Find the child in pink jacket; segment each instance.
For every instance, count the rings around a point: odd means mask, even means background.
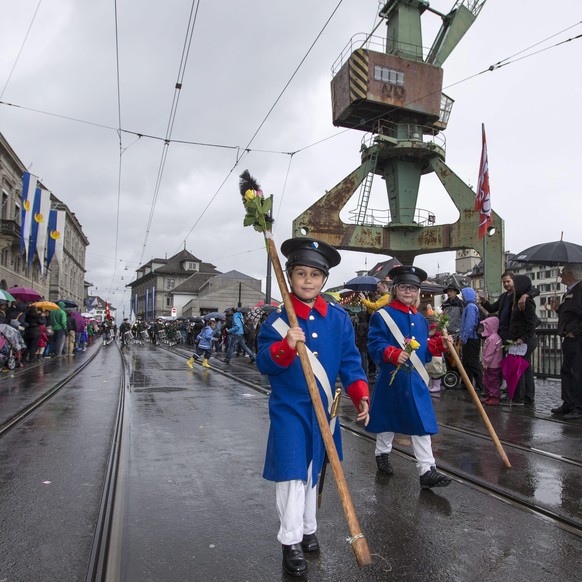
[[[499,406],[500,402],[501,362],[503,358],[503,342],[498,333],[499,321],[498,317],[489,317],[482,321],[479,327],[479,333],[485,340],[482,350],[481,357],[481,361],[483,369],[483,383],[486,396],[483,403],[490,406]]]

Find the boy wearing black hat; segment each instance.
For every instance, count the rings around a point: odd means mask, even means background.
[[[332,402],[335,382],[338,375],[359,412],[358,420],[366,422],[368,409],[368,387],[358,351],[355,345],[353,327],[347,312],[339,306],[325,301],[319,294],[327,279],[330,269],[342,260],[336,249],[326,243],[308,238],[293,238],[284,242],[280,250],[286,257],[287,275],[292,292],[291,298],[298,320],[298,326],[291,328],[285,310],[274,312],[261,327],[258,340],[257,368],[264,374],[269,375],[272,389],[269,401],[270,426],[263,477],[275,482],[276,503],[280,524],[278,538],[283,548],[283,568],[289,575],[302,576],[308,571],[303,552],[319,551],[319,545],[316,536],[316,487],[325,457],[324,445],[296,348],[298,341],[305,343],[328,418]],[[342,455],[339,423],[335,417],[329,424],[340,459]]]
[[[424,366],[433,356],[441,355],[445,351],[442,339],[434,336],[429,339],[428,322],[417,309],[420,302],[419,292],[421,283],[426,279],[426,272],[416,267],[403,265],[393,268],[387,275],[393,279],[393,298],[389,305],[377,311],[371,318],[368,338],[368,351],[380,370],[370,405],[369,422],[365,430],[376,434],[376,461],[379,472],[389,475],[393,473],[390,456],[395,433],[411,435],[421,488],[441,487],[449,484],[451,479],[436,471],[430,435],[439,432],[428,386],[429,378]]]

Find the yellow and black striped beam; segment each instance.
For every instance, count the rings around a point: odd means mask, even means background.
[[[366,99],[367,95],[368,77],[368,51],[364,49],[358,49],[353,52],[349,59],[350,93],[350,102],[362,99]]]

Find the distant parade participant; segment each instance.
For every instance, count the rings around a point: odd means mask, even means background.
[[[210,318],[205,326],[196,339],[197,345],[196,353],[187,361],[187,365],[192,369],[194,361],[197,360],[200,355],[203,355],[202,367],[210,368],[209,361],[211,356],[215,338],[217,333],[216,326],[216,321],[214,318]]]
[[[144,322],[141,317],[138,317],[132,327],[131,330],[134,336],[138,341],[140,345],[143,345],[143,339],[142,332],[146,330],[146,326]]]
[[[394,474],[390,458],[395,432],[411,436],[421,488],[443,487],[450,484],[452,479],[436,471],[430,435],[438,432],[436,417],[428,388],[429,378],[424,366],[435,355],[441,355],[445,350],[441,338],[429,338],[428,323],[422,314],[418,312],[420,284],[427,278],[426,272],[416,267],[403,265],[392,268],[388,275],[393,279],[393,298],[389,305],[377,311],[372,317],[370,323],[368,347],[370,355],[378,366],[380,371],[370,404],[369,422],[365,430],[376,434],[376,446],[375,453],[378,472],[388,475]]]
[[[244,336],[244,327],[243,314],[238,309],[233,316],[233,322],[231,327],[226,330],[229,335],[229,346],[225,360],[225,364],[229,364],[234,351],[238,347],[249,356],[249,364],[253,364],[255,361],[255,355],[246,344]]]
[[[127,332],[131,333],[131,326],[128,318],[124,318],[123,322],[120,326],[119,329],[121,341],[121,345],[123,346],[127,346],[129,342],[128,341],[128,337],[127,339],[126,334]]]
[[[276,504],[280,525],[277,537],[282,544],[283,556],[283,571],[294,576],[301,576],[308,572],[304,552],[318,552],[316,512],[316,486],[324,463],[325,449],[306,382],[296,348],[298,340],[304,342],[320,366],[314,366],[314,372],[324,407],[328,412],[332,401],[335,382],[338,375],[359,412],[358,421],[366,421],[368,409],[368,387],[354,340],[354,332],[348,313],[340,306],[329,304],[319,295],[328,276],[330,268],[339,264],[341,257],[333,247],[325,243],[306,238],[294,238],[284,242],[280,250],[287,258],[286,266],[289,283],[292,291],[291,298],[298,320],[298,326],[290,328],[286,310],[272,313],[262,325],[259,333],[257,363],[259,370],[269,376],[272,390],[269,401],[270,426],[263,477],[275,482]],[[330,426],[340,459],[342,454],[339,422],[333,419]]]

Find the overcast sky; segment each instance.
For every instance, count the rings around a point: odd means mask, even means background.
[[[331,66],[353,35],[370,32],[377,22],[378,0],[343,0],[310,53],[234,171],[227,176],[338,4],[338,0],[276,0],[200,1],[186,67],[180,68],[192,0],[117,0],[120,111],[117,90],[115,3],[62,0],[0,0],[3,27],[0,37],[0,100],[21,108],[0,104],[0,130],[26,166],[75,213],[89,241],[86,279],[95,285],[91,291],[121,308],[129,303],[128,284],[139,266],[154,257],[170,257],[184,246],[201,260],[211,262],[222,272],[236,269],[263,280],[266,260],[261,235],[242,227],[243,211],[238,192],[238,176],[246,167],[257,177],[266,193],[275,195],[276,239],[278,245],[291,235],[291,221],[360,164],[359,147],[364,133],[332,126],[330,88]],[[524,57],[582,33],[581,0],[560,0],[551,7],[546,0],[512,1],[488,0],[472,28],[445,63],[445,92],[456,101],[446,133],[448,166],[472,186],[476,185],[481,147],[481,123],[485,123],[488,141],[492,205],[505,221],[506,250],[516,252],[540,242],[564,239],[582,244],[582,208],[579,169],[582,158],[580,130],[582,38]],[[438,223],[456,222],[457,212],[435,175],[423,178],[417,207],[434,211]],[[343,263],[332,272],[329,285],[339,285],[387,256],[342,252]],[[120,162],[119,119],[124,130],[162,138],[167,134],[177,79],[182,83],[171,139],[230,147],[170,143],[122,132],[121,185],[118,196]],[[420,256],[415,262],[431,274],[454,270],[454,252]],[[427,12],[423,17],[423,45],[431,46],[441,19]],[[370,207],[388,208],[385,188],[377,177]],[[453,0],[432,0],[431,7],[446,13],[453,7]],[[511,56],[509,65],[466,79]],[[167,156],[161,179],[156,189],[164,149]],[[146,236],[155,197],[153,220]],[[384,36],[384,24],[375,34]]]

